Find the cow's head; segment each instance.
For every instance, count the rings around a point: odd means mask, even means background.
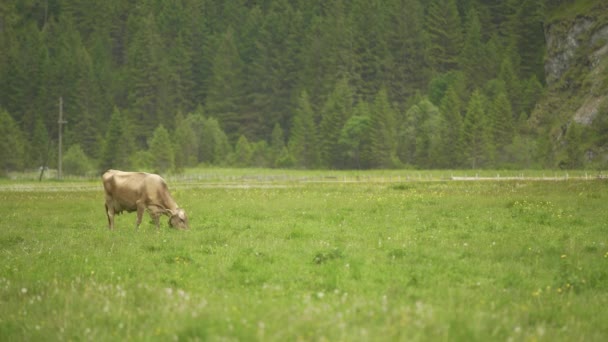
[[[180,208],[176,210],[171,212],[170,215],[169,223],[171,227],[181,229],[189,229],[187,216],[184,210]]]

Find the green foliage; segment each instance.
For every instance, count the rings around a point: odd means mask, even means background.
[[[389,102],[386,90],[382,89],[376,96],[373,104],[370,109],[370,131],[369,135],[370,145],[370,157],[371,166],[377,168],[391,168],[397,166],[395,165],[397,146],[397,141],[396,137],[397,133],[396,118],[395,112]]]
[[[369,109],[366,102],[360,102],[355,109],[355,114],[349,118],[342,129],[339,142],[345,154],[346,159],[345,162],[348,168],[360,169],[363,167],[369,167],[371,160],[371,148],[369,140],[369,132],[371,125],[371,120],[369,116]]]
[[[3,175],[9,171],[20,170],[23,166],[24,150],[24,142],[22,134],[15,121],[7,111],[1,108],[0,109],[0,175]]]
[[[47,166],[49,161],[50,147],[50,142],[47,130],[44,123],[40,117],[36,122],[34,130],[32,142],[30,148],[30,155],[29,162],[30,166]]]
[[[152,168],[158,173],[165,173],[174,169],[175,165],[175,159],[174,148],[170,138],[169,133],[163,125],[159,125],[154,131],[153,135],[149,144],[150,148],[149,150],[153,157]]]
[[[459,167],[463,166],[464,155],[463,136],[464,138],[463,123],[463,105],[454,87],[450,86],[447,91],[441,102],[440,110],[443,117],[440,122],[439,135],[441,140],[440,145],[443,150],[437,160],[437,165],[442,168],[451,167]]]
[[[177,170],[181,170],[186,167],[198,165],[199,140],[193,127],[197,124],[196,120],[192,115],[185,119],[182,114],[178,113],[176,120],[174,136],[175,146],[175,166]]]
[[[310,103],[307,92],[302,92],[298,101],[298,104],[295,110],[295,115],[293,121],[293,125],[291,129],[291,133],[288,145],[290,153],[295,158],[297,167],[311,168],[315,168],[319,166],[320,160],[320,154],[318,148],[318,139],[316,126],[314,120],[314,113]]]
[[[63,156],[63,170],[65,174],[72,175],[77,175],[82,176],[87,174],[91,169],[91,163],[89,159],[83,150],[80,145],[76,144],[71,146]]]
[[[429,37],[429,55],[431,67],[435,73],[443,73],[458,68],[458,57],[462,48],[463,42],[463,31],[460,16],[457,9],[455,0],[433,0],[429,5],[426,24]]]
[[[128,121],[123,116],[121,112],[118,108],[114,108],[105,137],[103,151],[101,157],[101,169],[110,169],[110,168],[127,170],[132,167],[131,156],[135,149],[135,144]]]
[[[253,149],[250,143],[247,138],[243,135],[241,135],[236,143],[234,155],[234,159],[232,163],[238,166],[243,166],[250,165],[253,155]]]
[[[493,156],[491,141],[491,134],[488,116],[487,118],[485,107],[485,100],[480,92],[477,90],[474,91],[468,104],[466,114],[464,120],[464,137],[463,139],[465,160],[472,169],[481,168],[485,166],[491,165]]]
[[[545,51],[543,23],[570,15],[581,15],[604,7],[596,2],[584,0],[570,1],[516,0],[500,1],[443,0],[331,1],[179,1],[171,4],[160,1],[131,2],[62,1],[49,2],[29,1],[0,5],[0,80],[0,102],[13,118],[23,138],[23,152],[10,168],[37,168],[56,136],[57,98],[64,98],[65,145],[79,145],[94,165],[127,169],[141,166],[154,167],[149,156],[156,156],[149,143],[160,124],[169,132],[177,172],[200,163],[224,166],[236,160],[228,158],[241,136],[245,136],[255,152],[248,165],[307,168],[377,168],[401,166],[455,168],[467,165],[459,135],[465,135],[455,112],[463,112],[475,89],[483,90],[486,124],[491,126],[487,146],[498,148],[496,162],[511,164],[518,160],[504,151],[510,144],[508,136],[543,147],[538,151],[562,150],[546,136],[553,119],[533,113],[543,110],[536,104],[547,97],[543,66]],[[502,134],[499,111],[509,110],[505,96],[515,117],[522,113],[534,118],[521,129]],[[430,119],[414,117],[424,97],[438,109]],[[582,144],[591,152],[601,154],[602,148],[585,132]],[[581,53],[570,77],[586,71],[585,53]],[[360,102],[370,107],[366,115],[354,114]],[[495,82],[504,82],[504,94],[495,90]],[[278,143],[276,126],[281,128],[283,144]],[[607,16],[596,14],[599,27]],[[601,85],[591,91],[601,95]]]
[[[217,119],[209,118],[203,122],[200,138],[200,142],[199,161],[201,162],[213,164],[220,164],[225,161],[225,158],[233,151],[229,143],[227,136],[221,128]]]
[[[212,66],[212,77],[209,83],[208,93],[205,111],[211,116],[220,120],[223,129],[232,141],[236,141],[241,134],[247,134],[252,127],[257,122],[257,118],[246,118],[241,116],[241,98],[243,97],[242,78],[242,62],[237,49],[233,30],[230,27],[221,38]]]
[[[339,140],[342,128],[350,116],[353,102],[351,90],[346,79],[341,79],[336,85],[334,90],[331,94],[322,110],[322,118],[319,127],[319,133],[321,150],[320,155],[323,166],[329,168],[341,168],[343,165],[342,154],[340,150]]]

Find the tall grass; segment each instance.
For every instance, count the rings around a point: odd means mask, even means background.
[[[150,221],[135,231],[135,215],[117,216],[115,232],[107,230],[102,191],[89,182],[82,190],[2,188],[0,192],[0,255],[3,261],[0,274],[0,334],[3,340],[306,340],[364,341],[373,340],[576,340],[599,341],[608,338],[608,235],[607,184],[604,180],[504,181],[359,182],[353,183],[285,182],[263,187],[198,187],[174,181],[169,184],[178,203],[189,212],[191,231],[174,231],[164,221],[159,232]]]

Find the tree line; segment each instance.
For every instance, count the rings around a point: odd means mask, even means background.
[[[332,0],[189,0],[157,1],[25,0],[0,3],[0,79],[0,156],[2,171],[30,169],[56,162],[58,97],[63,97],[66,121],[64,166],[71,172],[108,168],[143,168],[166,172],[200,164],[246,166],[314,168],[471,168],[547,166],[549,143],[536,135],[528,117],[545,89],[543,63],[545,45],[542,24],[546,8],[559,2],[540,0]]]

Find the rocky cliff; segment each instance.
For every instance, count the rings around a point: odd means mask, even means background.
[[[577,143],[581,145],[579,151],[585,164],[606,165],[608,161],[608,137],[596,136],[608,134],[600,126],[604,125],[608,116],[608,2],[597,1],[585,11],[551,21],[545,24],[545,33],[547,53],[545,63],[547,90],[546,96],[539,103],[531,118],[532,124],[548,137],[552,145],[554,164],[558,165],[568,158],[568,145],[573,143],[567,132],[575,122],[581,129],[582,133],[577,136]]]

